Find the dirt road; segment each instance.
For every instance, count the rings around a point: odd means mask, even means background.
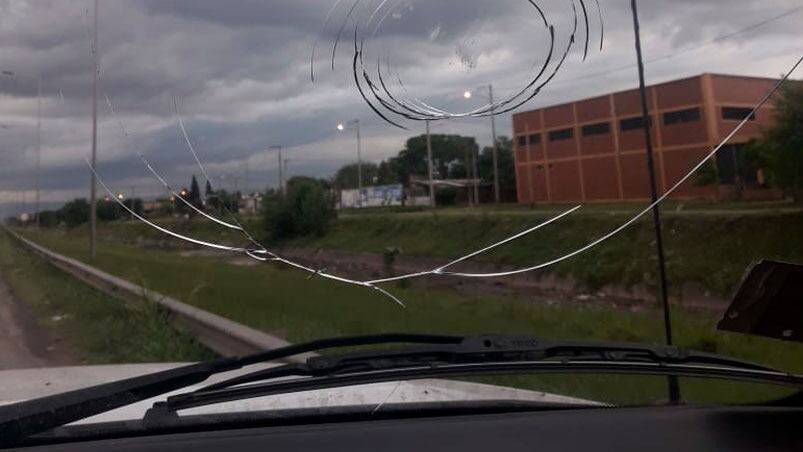
[[[29,307],[22,304],[15,299],[0,276],[0,370],[70,365],[75,363],[74,355],[55,332],[46,330],[38,325]]]

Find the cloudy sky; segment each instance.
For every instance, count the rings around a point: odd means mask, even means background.
[[[356,160],[354,131],[337,132],[336,123],[357,118],[361,123],[364,159],[377,162],[399,151],[407,137],[423,132],[423,123],[403,119],[404,130],[385,124],[362,100],[355,85],[352,67],[354,28],[365,38],[368,69],[379,58],[393,82],[390,88],[406,102],[421,101],[449,111],[475,109],[485,94],[480,90],[470,101],[463,98],[464,91],[492,83],[498,99],[521,90],[541,65],[549,47],[543,23],[527,0],[432,0],[390,1],[375,15],[376,0],[364,0],[350,13],[353,0],[100,0],[99,45],[101,60],[99,115],[99,172],[114,190],[153,197],[164,193],[135,155],[142,151],[175,186],[187,185],[192,173],[199,174],[179,129],[173,101],[177,98],[187,131],[216,184],[258,189],[277,185],[277,159],[270,146],[283,145],[291,173],[328,177],[340,166]],[[16,74],[0,76],[0,208],[7,214],[31,207],[35,185],[37,76],[42,78],[42,198],[44,206],[87,195],[90,176],[82,158],[89,154],[91,138],[91,2],[87,0],[0,0],[0,70]],[[649,83],[710,72],[776,76],[788,69],[803,52],[803,8],[798,0],[640,0],[642,28]],[[583,27],[579,27],[578,40],[552,82],[520,111],[636,86],[632,25],[628,0],[600,0],[604,29],[603,51],[598,50],[601,29],[595,2],[588,0],[591,44],[588,56],[583,62]],[[568,45],[573,25],[572,0],[538,2],[556,31],[556,49]],[[475,135],[481,144],[490,144],[490,125],[486,118],[440,121],[434,131]],[[499,116],[500,133],[510,134],[510,114]],[[339,34],[341,39],[332,66],[333,45]],[[311,60],[315,69],[315,83],[310,80]]]

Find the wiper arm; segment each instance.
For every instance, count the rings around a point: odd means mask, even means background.
[[[762,366],[713,354],[681,350],[674,347],[609,343],[544,341],[529,337],[507,336],[466,337],[458,343],[412,347],[393,350],[376,350],[310,358],[303,364],[293,364],[262,370],[214,384],[190,393],[177,395],[156,404],[149,415],[153,418],[188,408],[249,398],[319,389],[406,379],[518,372],[558,373],[563,372],[587,372],[662,375],[666,374],[743,380],[803,387],[803,377],[792,375]],[[289,380],[273,381],[278,378],[291,376],[302,377]]]
[[[68,392],[0,407],[0,446],[11,445],[26,437],[63,425],[154,397],[204,381],[214,374],[231,371],[253,364],[280,360],[296,355],[333,348],[395,343],[417,343],[438,344],[459,343],[463,338],[452,336],[401,334],[383,334],[318,340],[266,351],[243,357],[232,357],[178,368]]]

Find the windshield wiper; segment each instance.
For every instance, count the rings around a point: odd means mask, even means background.
[[[395,344],[420,344],[403,348],[360,351],[334,356],[315,356],[300,364],[286,364],[227,380],[190,393],[177,395],[155,404],[149,415],[155,420],[184,408],[260,396],[386,381],[419,379],[437,376],[452,376],[518,372],[581,372],[602,373],[667,374],[747,380],[803,387],[803,377],[789,374],[765,367],[712,354],[682,351],[674,347],[607,343],[547,341],[529,337],[511,336],[483,336],[471,337],[405,334],[383,334],[318,340],[241,357],[228,358],[179,368],[0,407],[0,445],[13,444],[26,437],[204,381],[212,375],[255,364],[281,360],[297,355],[334,348]],[[302,377],[275,381],[276,377]]]
[[[390,350],[361,351],[334,356],[311,357],[304,364],[290,364],[262,370],[214,384],[195,391],[170,397],[164,402],[157,402],[145,418],[157,422],[174,417],[178,410],[211,404],[264,396],[379,382],[488,374],[519,373],[610,373],[664,375],[732,379],[803,387],[803,378],[762,366],[713,354],[681,350],[674,347],[610,343],[546,341],[530,337],[508,336],[465,337],[457,343],[433,344]],[[302,377],[290,379],[284,377]]]
[[[451,336],[408,334],[383,334],[318,340],[262,352],[243,357],[234,357],[186,366],[146,375],[49,396],[0,407],[0,446],[13,445],[23,438],[83,419],[205,381],[212,375],[238,369],[253,364],[275,361],[302,354],[332,348],[397,343],[416,343],[439,344],[458,343],[464,338]]]

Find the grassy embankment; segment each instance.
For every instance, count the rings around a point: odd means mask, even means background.
[[[678,292],[684,284],[695,283],[715,295],[729,298],[748,265],[763,258],[803,263],[803,213],[789,205],[736,203],[716,205],[691,203],[679,210],[674,203],[663,209],[668,278],[671,291]],[[381,211],[342,214],[328,235],[318,238],[306,238],[279,245],[327,248],[382,253],[389,247],[398,247],[407,255],[453,258],[528,228],[560,212],[562,207],[550,206],[533,210],[507,206],[502,208],[464,209],[446,209],[435,211]],[[540,274],[554,273],[560,276],[572,278],[585,288],[592,290],[608,285],[653,287],[656,283],[652,222],[648,216],[613,238],[591,251],[544,270]],[[486,255],[478,256],[477,261],[501,265],[526,266],[550,260],[582,246],[616,228],[642,206],[633,204],[587,205],[574,214],[529,236]],[[128,222],[101,226],[101,238],[135,245],[141,239],[161,240],[166,245],[178,243],[141,224]],[[203,239],[243,244],[236,232],[218,227],[208,222],[194,221],[177,229]],[[260,220],[250,220],[245,226],[258,237],[263,234]],[[71,234],[77,237],[86,234],[80,229]]]
[[[146,362],[189,362],[208,359],[215,355],[191,338],[172,329],[167,322],[164,313],[159,310],[155,304],[144,304],[137,306],[127,306],[118,300],[106,296],[52,267],[40,258],[23,249],[6,234],[0,230],[0,275],[19,300],[31,306],[39,323],[48,328],[58,330],[76,351],[83,364],[131,363]]]
[[[114,243],[121,235],[119,228],[109,228],[113,235],[102,242],[98,257],[92,264],[104,270],[236,321],[282,336],[294,342],[335,335],[376,333],[390,331],[468,334],[493,332],[528,334],[557,339],[585,339],[660,342],[662,338],[661,317],[659,311],[648,308],[638,312],[597,305],[523,303],[495,297],[462,297],[450,291],[425,291],[415,288],[390,288],[408,304],[404,310],[373,292],[309,277],[299,272],[267,266],[241,267],[212,258],[184,258],[174,252],[145,249]],[[715,331],[716,317],[711,313],[676,309],[674,324],[678,343],[682,346],[718,352],[799,372],[803,371],[803,346]],[[641,402],[662,397],[664,393],[664,380],[658,377],[554,377],[497,379],[498,382],[514,383],[521,386],[618,402]],[[760,398],[770,393],[765,388],[745,390],[743,385],[683,381],[684,395],[691,400],[742,400]],[[47,247],[87,262],[86,239],[71,234],[51,231],[40,235],[28,234]],[[497,227],[485,226],[497,233],[500,224],[512,229],[519,226],[500,220]],[[432,225],[431,234],[441,230],[441,226]],[[343,237],[344,232],[336,231],[331,237]]]

